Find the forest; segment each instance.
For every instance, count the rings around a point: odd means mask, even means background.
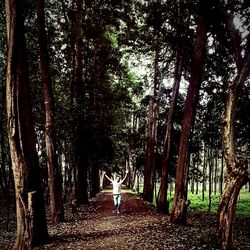
[[[50,237],[49,225],[61,226],[67,219],[68,209],[74,213],[79,212],[101,193],[107,196],[106,189],[109,183],[105,176],[128,175],[124,183],[127,189],[152,207],[157,214],[183,230],[192,216],[191,212],[195,207],[193,197],[199,197],[204,211],[215,214],[218,242],[216,249],[237,249],[237,240],[234,236],[234,224],[239,211],[249,222],[250,214],[250,185],[249,170],[250,144],[250,3],[246,0],[91,0],[0,0],[0,219],[1,231],[12,219],[9,207],[13,207],[15,222],[13,249],[34,249],[45,244]],[[245,199],[239,197],[246,197],[245,204],[237,208],[237,204]],[[81,247],[71,249],[89,249],[82,243]],[[131,202],[126,193],[124,201]],[[250,250],[250,234],[247,245]]]

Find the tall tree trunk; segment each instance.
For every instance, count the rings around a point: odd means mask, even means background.
[[[6,154],[5,147],[6,149],[5,136],[5,126],[4,128],[5,120],[5,112],[1,112],[0,117],[0,138],[1,136],[0,145],[1,150],[0,177],[0,186],[4,196],[8,201],[9,197],[9,187],[7,179],[6,162]],[[1,109],[4,110],[5,106],[6,99],[5,96],[6,89],[3,87],[1,90],[1,100],[0,98],[1,104]]]
[[[207,180],[207,156],[206,152],[207,152],[205,144],[204,143],[203,154],[204,154],[203,161],[203,169],[202,184],[202,201],[206,200],[205,199],[206,184]]]
[[[8,123],[8,133],[12,165],[14,177],[16,198],[17,234],[16,242],[13,249],[31,249],[31,247],[44,242],[48,239],[48,235],[43,196],[39,171],[38,157],[35,145],[35,134],[32,117],[29,89],[29,84],[25,51],[26,49],[24,27],[24,21],[22,9],[24,5],[23,1],[19,0],[6,0],[7,43],[8,43],[7,68],[6,95],[6,103]],[[36,202],[32,206],[32,212],[28,205],[28,192],[36,192]],[[29,217],[31,212],[33,217]]]
[[[233,237],[233,224],[235,216],[235,211],[238,195],[243,185],[247,183],[248,179],[248,170],[247,157],[237,155],[235,147],[234,127],[237,103],[240,92],[246,80],[250,74],[250,33],[247,37],[247,42],[244,49],[240,47],[242,43],[240,33],[235,28],[233,21],[233,16],[225,10],[222,13],[226,24],[227,30],[234,53],[235,61],[237,69],[237,73],[232,84],[229,89],[226,100],[224,110],[222,116],[222,139],[223,151],[227,168],[227,174],[225,187],[220,200],[217,213],[218,217],[220,245],[221,249],[236,249]],[[245,54],[244,59],[242,55],[244,50]]]
[[[196,174],[196,189],[195,194],[198,195],[199,191],[199,183],[198,174]],[[197,172],[198,172],[198,171],[197,170]]]
[[[203,61],[205,56],[206,43],[207,39],[207,30],[204,18],[200,16],[198,19],[195,42],[193,58],[193,63],[191,71],[191,77],[185,104],[183,123],[178,156],[176,178],[175,193],[171,215],[171,221],[174,223],[186,224],[187,214],[187,208],[188,204],[187,199],[187,190],[188,168],[188,144],[189,138],[191,131],[191,127],[193,123],[196,106],[198,101],[198,97],[201,81],[201,77],[203,65]]]
[[[162,172],[161,183],[159,191],[159,196],[157,204],[157,210],[167,214],[169,213],[169,203],[167,202],[167,198],[168,176],[168,166],[170,163],[170,154],[172,150],[172,139],[173,119],[174,111],[176,104],[179,91],[179,88],[180,84],[183,65],[183,48],[181,42],[179,42],[177,46],[176,55],[176,59],[175,72],[174,76],[175,78],[174,83],[172,89],[172,93],[169,111],[168,112],[168,116],[166,132],[164,142],[164,147],[162,159]]]
[[[235,151],[234,132],[234,127],[236,108],[239,92],[246,79],[249,74],[250,64],[250,37],[249,35],[248,44],[248,48],[245,53],[246,53],[245,61],[242,65],[241,69],[238,70],[238,73],[231,87],[230,87],[226,102],[224,111],[222,117],[222,123],[223,149],[226,163],[227,167],[227,174],[225,187],[221,197],[218,210],[219,230],[219,236],[221,244],[221,249],[236,249],[233,238],[233,223],[235,215],[235,209],[237,202],[238,195],[243,185],[247,183],[248,178],[247,163],[247,158],[242,156],[238,156]]]
[[[211,202],[212,186],[212,170],[213,166],[212,159],[211,147],[209,148],[208,149],[208,169],[209,167],[208,172],[209,170],[208,179],[208,193],[209,191],[208,198],[208,209],[209,213],[211,210]]]
[[[152,95],[149,99],[148,110],[148,130],[146,148],[144,174],[144,178],[143,199],[150,202],[153,202],[155,179],[155,149],[157,134],[157,120],[159,112],[159,106],[161,91],[161,86],[160,88],[161,80],[161,73],[159,67],[160,45],[160,30],[161,20],[159,19],[160,15],[158,9],[161,4],[161,0],[154,0],[154,13],[156,17],[153,28],[154,30],[155,45],[154,54],[154,73]]]
[[[195,180],[195,166],[194,161],[195,160],[191,159],[193,163],[192,164],[193,168],[191,174],[190,185],[191,193],[194,194],[194,190]]]
[[[224,161],[223,160],[224,158],[222,154],[221,161],[221,167],[220,182],[220,194],[222,194],[223,190],[224,176]]]
[[[98,162],[97,162],[93,160],[89,165],[89,174],[90,190],[90,197],[92,197],[96,196],[96,194],[100,192],[100,184],[99,169]]]
[[[155,126],[154,122],[155,124],[154,118],[155,120],[154,113],[154,101],[152,97],[151,97],[149,101],[148,126],[148,135],[146,147],[146,158],[144,172],[144,181],[143,194],[143,198],[145,201],[152,202],[153,198],[154,182],[155,159],[155,132],[154,130]]]
[[[47,46],[47,42],[45,26],[44,0],[36,0],[37,16],[38,34],[38,38],[40,50],[40,71],[43,88],[44,99],[46,120],[45,123],[45,134],[46,150],[48,171],[49,185],[50,195],[51,217],[51,223],[57,223],[64,220],[64,213],[62,195],[62,176],[57,157],[56,152],[57,147],[56,143],[55,126],[54,115],[55,117],[54,106],[54,99],[49,64],[49,59]]]
[[[139,193],[139,171],[138,170],[134,170],[134,176],[133,187],[132,189],[135,193],[136,191],[138,195]]]
[[[88,174],[88,164],[87,139],[87,135],[84,124],[85,123],[83,111],[84,107],[84,103],[83,98],[84,98],[83,69],[83,37],[82,33],[83,7],[83,0],[77,0],[76,4],[77,8],[75,15],[76,20],[76,24],[75,29],[76,35],[75,56],[74,65],[75,73],[74,71],[73,92],[73,98],[75,107],[77,110],[77,118],[75,131],[74,138],[74,143],[76,171],[76,176],[75,197],[78,204],[88,203],[88,180],[87,182]]]
[[[215,160],[214,158],[215,163],[214,176],[214,189],[213,192],[214,190],[214,195],[218,194],[217,193],[217,186],[218,172],[218,158],[216,153],[215,156]]]

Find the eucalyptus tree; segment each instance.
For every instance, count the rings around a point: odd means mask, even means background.
[[[136,18],[134,23],[130,25],[125,37],[127,46],[135,52],[136,52],[135,58],[139,58],[141,54],[141,60],[145,68],[144,79],[141,77],[142,86],[141,87],[141,91],[148,92],[147,101],[148,112],[147,117],[147,128],[145,144],[144,184],[143,193],[144,200],[152,201],[154,187],[156,167],[156,155],[161,153],[161,147],[158,147],[157,131],[158,131],[159,112],[161,104],[163,85],[163,80],[168,73],[173,56],[171,49],[172,44],[169,44],[172,38],[171,33],[172,31],[168,23],[168,14],[171,7],[168,8],[168,4],[167,1],[158,1],[135,1],[136,5],[135,12]]]
[[[6,26],[4,8],[4,4],[3,0],[0,4],[0,59],[1,57],[0,64],[0,151],[0,186],[5,198],[9,198],[9,182],[10,176],[8,176],[8,171],[10,175],[10,167],[8,164],[8,146],[7,140],[8,140],[6,128],[6,91],[5,87],[6,87],[5,81],[6,77],[6,58],[5,56],[7,52],[6,39]]]
[[[193,52],[191,73],[189,86],[184,109],[184,116],[182,125],[182,129],[178,156],[176,177],[175,186],[175,193],[171,215],[171,222],[185,224],[187,217],[187,209],[188,205],[187,196],[188,187],[187,183],[188,177],[188,150],[191,128],[193,124],[195,115],[195,110],[197,105],[199,92],[202,76],[203,66],[205,57],[207,38],[207,24],[205,18],[205,13],[208,6],[200,0],[197,9],[198,10],[197,17],[197,22],[195,42]]]
[[[88,6],[88,18],[85,28],[86,36],[89,46],[92,44],[94,51],[90,47],[86,49],[89,56],[86,62],[87,67],[86,88],[89,98],[87,98],[88,107],[87,108],[87,120],[89,135],[89,159],[93,165],[92,172],[98,171],[102,164],[113,166],[113,170],[120,171],[125,165],[125,159],[127,155],[127,134],[132,101],[131,97],[135,83],[128,71],[126,65],[122,65],[121,59],[122,55],[121,47],[123,46],[120,36],[123,31],[122,24],[127,23],[130,18],[128,8],[133,8],[128,4],[131,2],[123,2],[115,4],[109,1],[105,2],[97,2]],[[86,25],[93,21],[93,26]],[[93,182],[97,181],[97,174]]]
[[[2,77],[2,81],[0,80],[3,84],[0,88],[0,140],[0,151],[1,149],[0,156],[0,186],[4,196],[7,199],[9,199],[9,195],[10,181],[12,177],[11,172],[11,168],[9,162],[9,156],[8,139],[6,127],[6,98],[6,91],[4,81]]]
[[[183,69],[186,59],[190,57],[189,52],[189,43],[191,36],[187,40],[187,35],[191,35],[189,28],[189,20],[191,15],[190,11],[186,10],[186,5],[184,1],[180,1],[176,3],[176,11],[169,11],[169,23],[172,27],[171,31],[174,36],[168,39],[175,44],[171,46],[175,55],[175,61],[173,77],[174,80],[171,93],[171,100],[169,104],[165,136],[163,145],[162,160],[162,169],[161,182],[157,204],[157,209],[165,213],[169,213],[169,204],[167,200],[168,180],[168,169],[170,168],[171,160],[174,151],[173,148],[173,134],[174,114],[176,110],[177,100],[179,94],[179,90],[181,79],[182,79]]]
[[[49,183],[51,214],[51,219],[52,223],[56,223],[64,220],[64,212],[62,199],[61,174],[56,153],[57,149],[56,143],[55,124],[54,98],[52,87],[52,83],[50,70],[48,50],[47,37],[45,29],[45,19],[44,4],[44,0],[36,0],[37,19],[38,33],[38,37],[40,52],[40,72],[43,89],[44,100],[45,108],[45,136],[48,173]]]
[[[13,0],[9,1],[5,1],[6,13],[7,35],[8,52],[7,59],[6,103],[8,123],[8,134],[11,158],[15,184],[16,205],[17,225],[17,236],[14,249],[30,249],[35,245],[45,242],[48,238],[48,234],[43,196],[40,179],[38,157],[35,142],[36,141],[32,115],[29,88],[29,79],[27,67],[24,22],[24,1],[18,1]]]
[[[76,124],[74,134],[74,148],[76,168],[75,185],[75,196],[78,204],[87,203],[88,201],[88,190],[87,177],[88,161],[86,137],[86,133],[83,116],[85,114],[81,111],[84,110],[84,92],[86,91],[84,88],[83,71],[84,73],[83,56],[84,50],[83,35],[83,29],[82,29],[84,17],[83,0],[77,0],[73,16],[75,23],[75,30],[74,28],[75,36],[74,64],[73,69],[72,93],[73,103],[77,109]]]
[[[158,0],[149,2],[148,8],[149,12],[146,22],[152,31],[147,35],[151,36],[152,42],[149,46],[151,47],[152,59],[152,80],[149,79],[151,87],[150,94],[148,100],[148,107],[147,130],[147,135],[145,156],[144,177],[144,183],[143,196],[145,200],[152,202],[153,198],[153,192],[155,183],[156,167],[156,155],[157,133],[158,122],[159,112],[160,96],[161,98],[162,73],[160,67],[160,61],[161,45],[160,41],[162,34],[161,28],[163,24],[162,15],[162,2]]]
[[[241,34],[240,30],[236,28],[234,21],[234,15],[238,14],[242,18],[244,25],[249,28],[249,23],[245,17],[245,16],[249,11],[244,4],[243,7],[239,1],[237,6],[231,6],[230,3],[222,3],[219,7],[219,12],[225,25],[230,44],[231,52],[234,59],[235,67],[235,74],[229,85],[227,96],[225,102],[225,106],[222,115],[222,142],[225,159],[227,167],[227,171],[226,184],[222,194],[218,208],[219,236],[221,249],[232,249],[236,248],[233,237],[233,222],[235,215],[235,209],[239,192],[244,184],[246,184],[249,178],[248,173],[247,157],[237,153],[235,138],[235,125],[238,100],[245,82],[248,80],[250,73],[250,34],[245,35]]]
[[[76,197],[79,189],[83,193],[81,198],[76,198],[81,202],[87,202],[88,190],[90,190],[90,195],[94,195],[98,191],[99,169],[102,164],[106,163],[111,164],[114,149],[116,142],[114,133],[119,132],[116,128],[117,114],[125,120],[126,113],[128,109],[126,105],[130,103],[129,90],[127,93],[127,84],[126,70],[120,63],[121,54],[119,46],[118,38],[121,31],[122,21],[128,18],[125,8],[130,8],[130,4],[123,2],[116,4],[111,1],[80,1],[72,2],[62,1],[59,5],[55,4],[51,17],[58,16],[54,21],[58,24],[51,27],[53,42],[50,52],[53,56],[52,70],[57,84],[55,96],[57,101],[56,108],[65,109],[66,113],[62,112],[55,114],[59,118],[57,125],[62,127],[58,132],[60,136],[60,150],[66,149],[67,172],[71,175],[70,179],[77,176],[77,172],[83,174],[75,182],[84,185],[76,190]],[[61,72],[58,72],[58,68],[62,68]],[[63,96],[58,90],[61,90],[64,94]],[[73,169],[75,165],[78,169]]]

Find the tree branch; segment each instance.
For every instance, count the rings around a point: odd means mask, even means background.
[[[241,45],[241,37],[239,32],[236,28],[233,22],[233,15],[225,10],[223,7],[220,7],[220,11],[224,19],[226,26],[227,32],[229,36],[230,41],[233,51],[237,69],[239,70],[241,67],[243,60],[241,53],[242,50]]]

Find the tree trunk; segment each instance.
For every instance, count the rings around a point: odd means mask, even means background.
[[[248,34],[245,48],[241,48],[240,34],[235,28],[233,22],[233,16],[226,11],[222,12],[224,16],[228,33],[234,53],[237,70],[237,73],[233,82],[229,89],[226,100],[224,110],[222,116],[222,142],[224,155],[227,168],[227,173],[226,184],[220,200],[217,213],[218,217],[220,245],[221,249],[236,249],[233,237],[233,224],[235,215],[235,211],[238,195],[243,185],[247,183],[248,179],[248,169],[247,158],[236,154],[234,132],[234,128],[236,111],[239,94],[244,84],[250,73],[250,34]],[[244,50],[245,54],[244,59],[242,56]]]
[[[206,155],[207,149],[206,151],[206,147],[204,144],[204,148],[203,150],[204,154],[203,163],[203,170],[202,185],[202,201],[206,200],[205,199],[205,194],[207,187],[206,189],[207,175],[207,155],[206,157],[207,153]]]
[[[194,194],[194,190],[195,180],[195,167],[194,160],[192,160],[193,164],[192,163],[193,167],[191,174],[191,178],[190,183],[191,181],[191,188],[190,186],[191,190],[191,193]]]
[[[100,192],[100,182],[99,171],[99,167],[97,162],[93,161],[91,165],[90,163],[90,176],[89,174],[91,182],[90,189],[90,197],[92,197],[96,196],[96,194]]]
[[[144,183],[143,194],[143,198],[145,201],[152,202],[153,198],[154,184],[154,180],[155,160],[155,129],[155,124],[154,118],[155,120],[154,113],[154,101],[152,97],[151,97],[149,101],[149,105],[148,124],[148,135],[146,149],[146,158],[144,170]]]
[[[208,178],[208,187],[209,185],[208,190],[209,194],[208,195],[208,210],[210,213],[211,209],[211,202],[212,186],[212,168],[213,166],[212,161],[212,157],[211,148],[207,149],[209,150],[208,157],[208,166],[209,170],[207,171],[209,171]]]
[[[103,170],[99,170],[99,177],[100,181],[99,179],[100,185],[100,190],[103,190],[104,186],[103,183],[104,185],[104,171]]]
[[[51,217],[51,223],[56,223],[60,222],[64,220],[64,213],[62,195],[62,175],[60,170],[56,153],[57,146],[56,141],[54,115],[54,99],[49,64],[49,60],[46,35],[45,26],[44,0],[36,0],[37,16],[38,34],[38,38],[40,50],[40,71],[43,88],[44,99],[45,107],[46,122],[45,127],[45,135],[46,149],[48,172],[50,195]]]
[[[221,160],[221,167],[220,182],[220,194],[222,194],[223,190],[224,176],[224,160],[223,162],[224,157],[222,155]]]
[[[155,168],[156,170],[155,161],[155,148],[157,137],[157,127],[158,123],[157,121],[159,113],[159,106],[161,91],[161,86],[160,88],[161,80],[161,73],[159,68],[160,46],[160,28],[161,22],[159,18],[158,20],[160,14],[155,6],[161,6],[161,0],[156,0],[153,10],[156,16],[156,20],[154,23],[154,44],[155,42],[154,51],[154,73],[152,95],[149,99],[148,110],[148,129],[146,151],[145,158],[144,180],[143,199],[147,201],[152,202],[153,201],[155,180]]]
[[[35,134],[32,116],[29,89],[29,84],[27,68],[27,64],[25,52],[26,48],[25,42],[24,23],[22,8],[24,5],[23,1],[9,0],[5,0],[6,8],[7,36],[8,49],[7,62],[6,101],[8,124],[8,133],[12,165],[15,185],[16,201],[17,231],[17,236],[14,249],[30,249],[31,246],[35,246],[48,240],[48,235],[44,203],[39,170],[38,156],[35,145]],[[30,224],[26,225],[26,212],[28,209],[28,193],[33,191],[37,192],[37,202],[34,208],[36,216],[33,220],[32,231],[30,235],[29,228]]]
[[[135,173],[132,161],[132,155],[130,147],[129,147],[126,160],[126,168],[128,171],[127,183],[128,185],[126,186],[130,189],[132,189],[134,186],[135,177],[134,174]]]
[[[4,196],[6,200],[9,200],[9,187],[7,179],[6,162],[6,154],[5,150],[6,146],[5,139],[5,129],[4,125],[6,121],[5,122],[4,116],[5,118],[5,113],[3,112],[1,112],[0,117],[0,134],[1,138],[0,142],[1,152],[0,174],[0,186]],[[6,93],[6,91],[3,87],[1,90],[1,108],[4,112],[5,105],[4,102],[6,102],[5,94],[4,93],[4,89]]]
[[[157,210],[167,214],[169,213],[169,203],[167,202],[167,198],[168,176],[168,166],[170,163],[170,154],[172,150],[172,137],[173,121],[173,117],[176,104],[179,91],[179,89],[181,78],[183,63],[183,50],[181,42],[179,42],[177,46],[176,54],[175,77],[174,83],[172,89],[172,93],[169,111],[168,114],[167,126],[166,131],[164,142],[163,158],[162,163],[162,172],[161,183],[159,191],[159,196],[157,204]]]
[[[237,249],[233,237],[233,225],[235,214],[235,210],[239,193],[243,185],[247,183],[248,178],[247,169],[247,162],[246,158],[238,158],[237,161],[232,169],[228,169],[228,174],[226,180],[225,188],[221,197],[219,204],[218,210],[219,230],[219,236],[221,244],[221,249]]]
[[[217,181],[218,177],[217,179],[218,171],[218,161],[217,154],[215,154],[215,162],[214,177],[214,195],[218,194],[217,193]]]
[[[196,176],[196,190],[195,194],[198,195],[199,191],[199,183],[198,176]]]
[[[182,130],[179,147],[176,176],[175,193],[171,215],[171,221],[174,223],[186,224],[188,203],[187,198],[188,160],[188,143],[192,125],[193,123],[195,111],[198,100],[199,89],[200,87],[203,62],[205,55],[206,44],[207,38],[207,31],[205,21],[202,17],[199,17],[196,31],[196,35],[194,51],[193,58],[193,63],[191,71],[191,77],[189,86],[185,105],[183,122],[182,126]]]
[[[84,97],[83,71],[83,38],[82,34],[83,6],[83,0],[77,0],[76,4],[77,8],[75,15],[76,21],[75,29],[76,37],[75,53],[74,64],[74,69],[73,92],[72,94],[77,116],[76,121],[74,135],[74,149],[76,169],[75,197],[77,201],[77,204],[83,204],[88,203],[88,163],[87,138],[87,134],[85,126],[85,121],[83,112],[84,104],[83,95]]]
[[[132,189],[135,193],[136,191],[138,195],[139,193],[139,171],[138,170],[134,170],[134,176],[133,187]]]
[[[234,133],[233,126],[235,119],[236,104],[238,96],[239,88],[244,82],[243,79],[246,79],[245,72],[247,72],[246,67],[249,67],[250,57],[248,55],[248,64],[246,63],[236,77],[234,82],[229,91],[225,107],[222,118],[223,138],[223,148],[226,162],[227,166],[227,174],[225,187],[221,197],[218,209],[219,234],[221,249],[236,249],[233,238],[233,223],[235,215],[235,209],[237,202],[238,195],[243,185],[247,183],[248,179],[248,170],[247,158],[241,156],[237,156],[235,152],[234,139]]]

